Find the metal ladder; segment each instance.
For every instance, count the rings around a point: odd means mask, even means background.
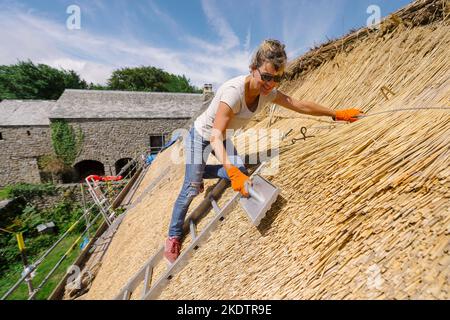
[[[95,204],[99,207],[102,215],[109,227],[112,223],[115,217],[115,212],[112,208],[112,205],[108,199],[102,191],[100,181],[92,179],[88,179],[91,177],[87,177],[85,180],[88,186],[89,192],[93,199]]]
[[[170,265],[156,281],[152,282],[154,268],[164,259],[164,245],[159,248],[156,254],[153,255],[144,265],[126,284],[115,298],[115,300],[129,300],[137,287],[143,283],[143,287],[141,300],[149,300],[156,299],[174,275],[184,267],[197,249],[208,239],[211,234],[234,208],[236,204],[241,197],[239,192],[236,192],[232,198],[220,209],[215,199],[227,186],[227,181],[222,179],[204,200],[197,206],[186,220],[184,226],[185,232],[190,232],[192,239],[190,245],[182,251],[180,255],[174,263]],[[208,213],[211,207],[215,211],[215,216],[204,228],[198,235],[196,222]],[[255,171],[251,177],[257,175],[266,163],[262,163]]]

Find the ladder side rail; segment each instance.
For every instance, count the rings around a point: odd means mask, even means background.
[[[226,215],[233,210],[235,205],[240,197],[240,193],[235,193],[234,195],[222,209],[218,208],[217,204],[214,199],[216,197],[225,190],[228,185],[228,181],[222,178],[210,193],[192,212],[185,220],[183,228],[185,233],[190,231],[191,227],[191,221],[196,224],[200,219],[206,215],[214,203],[216,208],[220,210],[201,232],[192,242],[190,245],[171,266],[156,282],[142,299],[151,299],[157,295],[159,287],[166,281],[168,276],[179,268],[184,266],[185,258],[190,256],[193,249],[197,249],[199,245],[204,241],[205,235],[209,235],[213,230],[219,220],[223,220]],[[156,254],[149,259],[144,265],[127,283],[120,291],[114,300],[121,300],[130,296],[133,291],[144,280],[147,267],[159,260],[163,259],[164,244]],[[262,162],[251,176],[257,175],[267,162]]]
[[[143,282],[145,278],[146,269],[149,267],[151,268],[155,267],[158,261],[162,259],[163,259],[164,247],[165,246],[161,246],[156,254],[151,257],[144,265],[127,283],[121,290],[117,296],[116,295],[115,300],[122,300],[124,296],[124,294],[128,291],[131,295],[134,291],[139,285],[139,284]]]
[[[144,265],[127,283],[121,290],[115,299],[120,300],[123,298],[124,294],[127,290],[133,292],[136,288],[144,279],[146,267],[151,263],[154,263],[154,261],[163,259],[164,246],[162,246],[157,253],[148,260]],[[211,202],[210,197],[207,197],[196,207],[185,221],[184,226],[185,231],[190,230],[190,222],[191,220],[195,223],[208,212],[208,210],[211,206]],[[222,179],[215,187],[211,192],[211,196],[216,194],[216,196],[226,188],[227,184],[226,180]]]
[[[215,198],[225,190],[228,184],[227,180],[221,179],[219,182],[210,193],[191,213],[185,220],[183,227],[184,234],[190,231],[190,220],[197,224],[198,224],[199,220],[205,216],[209,211],[211,207],[211,203],[210,199],[211,197]]]
[[[172,278],[174,274],[181,270],[186,262],[187,258],[189,258],[195,248],[201,245],[201,243],[207,239],[215,229],[218,225],[218,222],[223,220],[234,208],[237,203],[237,201],[240,197],[240,193],[236,193],[221,210],[220,214],[217,214],[207,225],[201,232],[182,253],[178,259],[173,263],[155,283],[150,289],[143,299],[148,300],[156,299],[159,295],[163,286],[167,283],[168,280]]]

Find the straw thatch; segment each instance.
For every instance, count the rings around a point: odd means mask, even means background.
[[[330,120],[299,115],[278,108],[251,124],[252,129],[278,129],[288,135],[280,145],[280,172],[268,178],[283,190],[281,195],[258,228],[251,226],[244,212],[239,208],[230,214],[205,245],[199,249],[181,273],[175,276],[160,297],[164,299],[360,299],[450,298],[450,109],[450,83],[449,70],[450,28],[444,19],[423,26],[419,24],[395,30],[381,37],[375,32],[368,35],[349,52],[341,51],[297,79],[285,84],[283,89],[299,99],[312,100],[334,108],[359,107],[370,116],[352,124],[335,123]],[[125,218],[106,253],[102,266],[89,292],[84,299],[112,299],[129,279],[156,250],[165,238],[172,208],[183,178],[183,166],[168,164],[172,152],[181,153],[181,147],[178,143],[160,156],[137,193],[138,202]],[[301,137],[300,129],[303,125],[313,137],[292,143],[292,139]],[[146,193],[145,189],[168,167],[168,174]],[[251,154],[255,152],[255,145],[238,147],[241,153]],[[220,201],[220,206],[234,194],[229,187]],[[411,108],[435,108],[430,110],[400,111]],[[200,229],[212,217],[211,212],[200,225]],[[165,266],[161,265],[156,272],[160,274]],[[202,199],[200,195],[191,208]]]

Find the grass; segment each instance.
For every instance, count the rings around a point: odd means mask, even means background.
[[[53,268],[72,244],[78,237],[78,235],[71,235],[64,239],[46,258],[38,267],[36,270],[36,274],[32,281],[34,288],[36,288]],[[79,243],[71,252],[56,270],[44,286],[40,290],[35,297],[36,300],[43,300],[47,299],[65,274],[67,269],[77,257],[80,253]],[[23,265],[19,263],[10,268],[10,272],[5,273],[4,275],[0,280],[0,297],[4,295],[20,278],[23,270]],[[24,282],[6,299],[11,300],[28,300],[28,288],[26,282]]]

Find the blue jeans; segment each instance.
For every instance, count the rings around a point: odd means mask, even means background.
[[[209,179],[222,178],[229,181],[229,178],[223,165],[205,165],[209,155],[212,151],[210,141],[204,140],[195,128],[191,128],[189,134],[185,140],[185,155],[186,159],[185,176],[181,190],[175,203],[169,228],[169,237],[182,237],[183,233],[183,226],[186,214],[193,199],[199,194],[203,184],[203,179]],[[243,173],[248,174],[243,162],[231,141],[228,139],[224,141],[224,146],[231,163],[240,169]]]

